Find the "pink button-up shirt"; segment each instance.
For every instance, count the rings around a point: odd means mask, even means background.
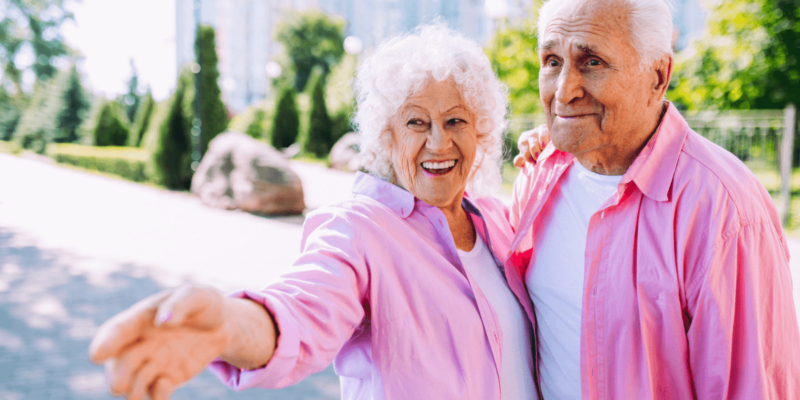
[[[581,383],[583,399],[800,399],[800,338],[793,301],[788,249],[776,210],[768,193],[744,164],[731,154],[693,132],[671,103],[658,129],[620,181],[617,192],[591,217],[586,246],[581,328]],[[511,222],[518,229],[505,267],[510,281],[523,280],[533,254],[532,226],[537,223],[555,185],[573,160],[572,156],[549,145],[536,166],[527,166],[515,183]]]
[[[261,291],[236,294],[260,302],[272,313],[280,332],[274,356],[264,368],[250,371],[241,370],[219,360],[211,364],[210,369],[226,384],[237,389],[252,387],[277,388],[291,385],[333,363],[340,377],[343,399],[499,399],[501,354],[503,336],[497,316],[476,283],[462,265],[444,214],[401,188],[365,174],[359,174],[354,185],[354,198],[339,205],[326,207],[309,214],[304,225],[301,255],[289,272]],[[506,209],[495,199],[483,198],[475,200],[465,199],[463,205],[471,215],[477,231],[498,260],[497,267],[502,269],[502,256],[507,255],[513,234]],[[513,291],[532,321],[532,307],[523,286],[515,285]]]

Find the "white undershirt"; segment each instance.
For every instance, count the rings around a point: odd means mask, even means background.
[[[531,343],[531,332],[527,317],[524,310],[508,286],[506,281],[495,262],[491,253],[480,236],[476,234],[477,238],[474,248],[468,252],[457,250],[463,265],[477,284],[497,315],[502,334],[500,377],[501,393],[501,400],[521,399],[534,397],[536,393],[532,370],[533,366]]]
[[[525,281],[535,309],[538,327],[540,382],[544,397],[549,400],[581,399],[580,354],[580,343],[582,300],[584,281],[585,250],[590,218],[616,191],[622,176],[607,176],[594,173],[581,166],[576,160],[554,188],[548,205],[542,211],[541,222],[536,224],[534,235],[535,245],[535,254],[525,275]]]

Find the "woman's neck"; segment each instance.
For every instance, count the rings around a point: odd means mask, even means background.
[[[454,241],[457,249],[464,251],[470,251],[474,247],[476,240],[476,231],[469,215],[463,208],[460,203],[455,207],[438,207],[443,213],[448,223]]]

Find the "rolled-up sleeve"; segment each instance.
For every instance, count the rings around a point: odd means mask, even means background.
[[[238,292],[231,296],[250,299],[261,304],[272,314],[279,331],[276,349],[272,358],[264,367],[254,370],[242,370],[221,360],[216,360],[208,367],[216,376],[230,387],[239,390],[252,387],[271,388],[282,388],[296,383],[308,376],[324,369],[330,364],[341,348],[363,322],[365,314],[363,303],[368,291],[369,279],[366,260],[358,239],[358,230],[353,227],[353,218],[348,218],[340,209],[325,209],[309,214],[304,225],[301,255],[290,270],[273,283],[258,292]]]
[[[787,251],[782,234],[770,223],[742,224],[719,238],[712,251],[707,254],[704,273],[699,274],[687,287],[687,300],[690,323],[688,330],[689,360],[697,399],[800,399],[800,337],[792,294],[792,287]]]

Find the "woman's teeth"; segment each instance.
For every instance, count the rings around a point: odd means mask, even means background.
[[[433,170],[446,169],[450,168],[454,166],[456,162],[456,160],[448,160],[450,161],[438,162],[423,162],[421,166],[427,170]]]

